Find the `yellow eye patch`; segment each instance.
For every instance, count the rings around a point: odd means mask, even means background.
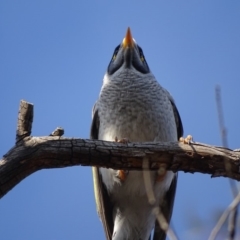
[[[140,56],[141,61],[144,62],[145,60],[143,56]]]

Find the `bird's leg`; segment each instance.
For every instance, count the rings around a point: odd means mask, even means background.
[[[179,142],[186,144],[190,144],[194,142],[193,139],[194,138],[190,135],[189,134],[186,138],[182,137],[179,139]]]
[[[123,182],[125,181],[127,176],[129,172],[128,170],[118,170],[117,173],[117,177]],[[126,138],[118,139],[117,135],[115,138],[115,142],[121,143],[125,143],[125,144],[130,142],[128,138]]]

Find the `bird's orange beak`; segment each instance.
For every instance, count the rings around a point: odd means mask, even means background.
[[[132,48],[134,45],[134,40],[133,40],[131,32],[129,27],[128,26],[127,32],[125,38],[124,38],[122,43],[123,47],[124,48],[128,48],[126,47]]]

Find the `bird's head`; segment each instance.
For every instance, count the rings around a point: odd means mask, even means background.
[[[150,71],[142,50],[138,45],[132,36],[130,29],[128,27],[126,35],[121,44],[116,47],[114,51],[113,55],[108,67],[107,71],[109,75],[111,75],[120,70],[130,69],[132,68],[139,72],[143,74],[149,73]]]

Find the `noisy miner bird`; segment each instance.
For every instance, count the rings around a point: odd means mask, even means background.
[[[182,123],[176,106],[172,97],[157,81],[149,68],[141,48],[132,37],[130,29],[128,27],[126,35],[121,44],[116,47],[104,78],[99,98],[95,104],[93,110],[93,117],[91,129],[91,138],[109,141],[116,141],[116,139],[128,139],[132,142],[162,142],[177,141],[183,133]],[[147,240],[151,238],[151,233],[154,228],[153,240],[161,240],[166,238],[166,234],[161,228],[152,209],[159,207],[169,223],[171,217],[174,200],[177,181],[177,174],[167,170],[164,176],[159,176],[157,171],[149,171],[151,183],[150,187],[152,188],[156,199],[155,203],[149,202],[145,185],[142,171],[127,171],[93,167],[94,187],[97,209],[104,227],[107,240]]]

